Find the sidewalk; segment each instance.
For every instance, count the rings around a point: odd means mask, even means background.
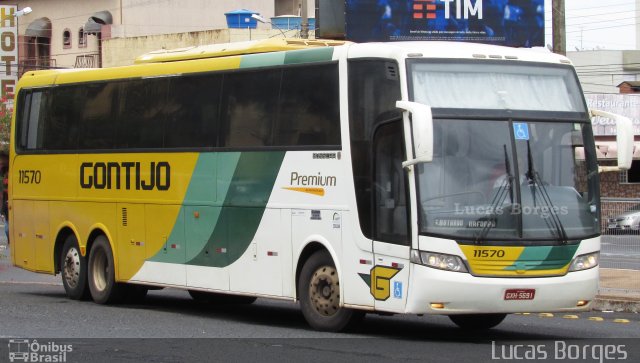
[[[607,268],[600,268],[600,286],[599,293],[592,307],[594,310],[607,311],[620,311],[640,313],[640,270],[611,269]]]

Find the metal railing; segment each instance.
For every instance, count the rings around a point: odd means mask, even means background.
[[[86,55],[82,55],[76,56],[76,60],[74,68],[98,68],[100,64],[99,59],[100,54],[84,54]]]
[[[39,57],[35,58],[28,58],[22,59],[19,63],[19,74],[21,75],[25,73],[30,71],[41,70],[45,70],[49,69],[56,68],[56,60],[46,57]]]
[[[609,270],[601,272],[601,293],[620,292],[625,293],[640,294],[640,199],[625,199],[603,198],[601,205],[601,225],[602,229],[601,244],[600,268]]]

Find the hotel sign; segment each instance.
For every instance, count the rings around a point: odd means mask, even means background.
[[[17,10],[17,5],[0,5],[0,97],[12,100],[18,78],[18,36],[17,19],[13,16]]]

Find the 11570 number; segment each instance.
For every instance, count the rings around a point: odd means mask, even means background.
[[[491,249],[477,249],[475,250],[474,251],[474,257],[477,258],[492,258],[494,257],[501,258],[505,257],[505,251],[503,250]]]
[[[41,180],[41,171],[37,170],[19,170],[19,176],[18,180],[19,184],[40,184]]]

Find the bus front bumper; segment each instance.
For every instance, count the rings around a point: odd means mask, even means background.
[[[420,265],[411,264],[411,292],[407,298],[406,312],[418,314],[443,314],[447,315],[460,314],[539,312],[575,312],[588,310],[598,291],[599,271],[598,267],[586,270],[569,273],[563,276],[553,277],[518,278],[477,277],[467,273],[453,272],[435,269]],[[525,300],[507,299],[505,295],[508,290],[534,292],[533,298]]]

